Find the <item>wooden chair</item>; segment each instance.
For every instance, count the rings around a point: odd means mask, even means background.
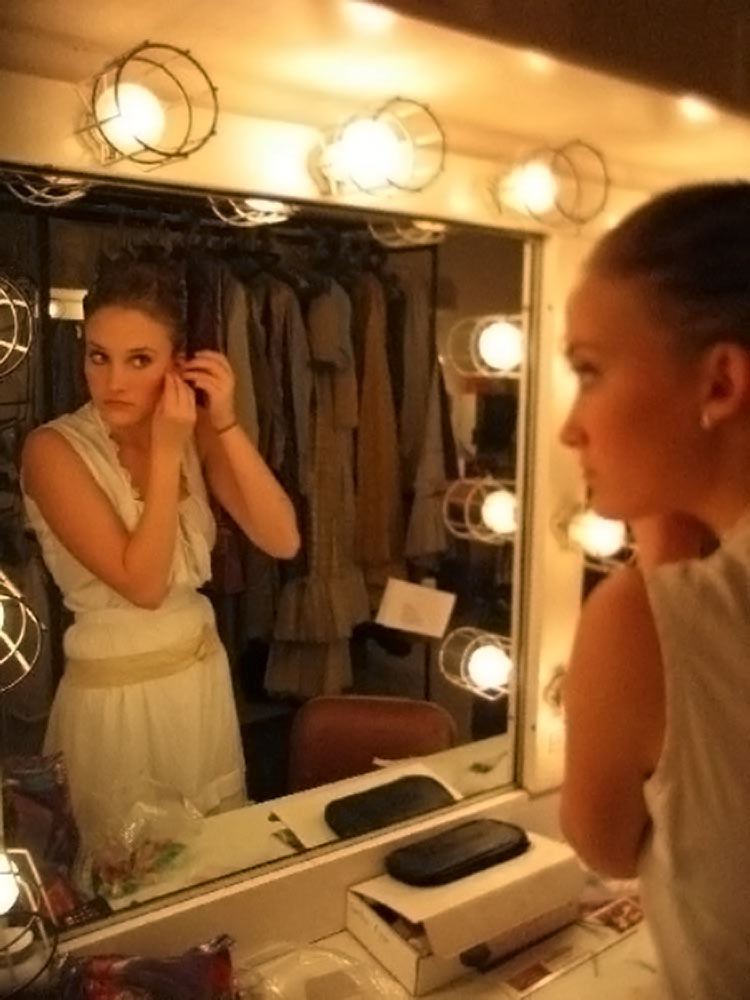
[[[443,707],[430,702],[398,697],[351,695],[313,697],[299,709],[292,724],[289,749],[288,791],[293,792],[375,770],[374,758],[395,759],[425,755],[448,749],[456,744],[458,730],[452,717]]]

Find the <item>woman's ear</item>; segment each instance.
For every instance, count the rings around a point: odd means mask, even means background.
[[[741,410],[750,406],[750,349],[734,342],[719,342],[709,348],[703,360],[704,371],[703,398],[702,412],[708,421],[713,425],[734,415]]]
[[[181,349],[176,351],[173,353],[172,364],[173,371],[181,372],[181,371],[186,360],[186,352]]]

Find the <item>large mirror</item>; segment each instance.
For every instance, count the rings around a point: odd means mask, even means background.
[[[205,193],[169,188],[96,186],[79,201],[40,210],[0,188],[0,273],[17,299],[2,303],[3,337],[23,320],[25,302],[36,335],[22,361],[0,384],[3,498],[0,516],[1,565],[47,627],[44,649],[32,672],[0,699],[5,844],[32,848],[63,926],[116,914],[167,894],[331,843],[339,837],[325,820],[325,806],[338,797],[406,776],[431,776],[455,798],[480,794],[514,782],[516,672],[502,678],[501,690],[477,692],[457,682],[446,638],[459,633],[517,663],[525,502],[522,494],[527,335],[532,325],[536,239],[518,233],[451,225],[443,234],[431,231],[419,246],[395,238],[386,218],[300,205],[288,220],[264,228],[227,225],[213,211]],[[206,588],[227,651],[247,773],[243,801],[204,816],[174,790],[144,781],[141,795],[68,805],[63,767],[42,756],[50,706],[64,669],[63,635],[72,621],[24,517],[18,460],[25,435],[38,424],[75,409],[87,400],[83,377],[81,299],[102,260],[123,254],[161,256],[183,263],[191,335],[228,353],[237,372],[237,414],[294,500],[303,542],[292,561],[272,560],[249,544],[217,508],[218,539]],[[308,383],[305,432],[310,443],[312,492],[293,467],[269,450],[268,420],[290,418],[285,406],[294,407],[290,353],[273,369],[274,336],[299,353]],[[332,552],[353,499],[364,493],[396,512],[388,566],[368,562],[367,545]],[[309,634],[289,611],[295,590],[361,586],[367,602],[340,622],[335,634]],[[340,401],[329,357],[314,357],[321,344],[311,342],[311,310],[334,283],[347,303],[344,342],[328,348],[347,355],[352,363]],[[476,330],[513,324],[521,333],[518,358],[507,368],[477,359]],[[354,407],[334,465],[325,450],[330,386],[339,401]],[[350,526],[352,539],[382,529],[379,506]],[[98,854],[82,849],[76,830],[84,822],[99,831]],[[267,290],[283,291],[289,311],[281,318],[268,306]],[[493,523],[486,498],[505,497],[502,526]],[[361,296],[365,279],[377,292],[377,307],[362,310]],[[389,579],[419,586],[381,600]],[[375,705],[375,736],[369,711]]]

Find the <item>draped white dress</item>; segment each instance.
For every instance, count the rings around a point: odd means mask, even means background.
[[[203,813],[242,802],[244,795],[244,760],[226,653],[219,642],[167,676],[142,679],[146,656],[187,644],[215,624],[212,605],[197,589],[210,577],[210,553],[215,537],[215,528],[195,447],[192,440],[183,453],[177,539],[168,595],[157,610],[143,609],[132,604],[82,566],[53,534],[32,498],[25,496],[28,519],[37,535],[45,562],[76,619],[63,636],[66,661],[93,660],[106,672],[108,658],[136,656],[140,663],[138,680],[123,683],[121,671],[116,683],[91,686],[75,684],[67,668],[56,693],[45,738],[44,753],[63,752],[67,764],[73,807],[89,811],[92,796],[112,809],[117,794],[132,795],[135,787],[154,781],[185,796]],[[135,528],[143,507],[105,425],[94,406],[90,403],[47,424],[65,437],[85,463],[129,531]]]

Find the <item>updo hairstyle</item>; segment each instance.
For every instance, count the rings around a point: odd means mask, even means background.
[[[588,261],[588,273],[614,279],[632,279],[642,282],[659,317],[674,334],[677,347],[696,353],[717,342],[728,341],[750,348],[750,182],[739,181],[699,184],[677,188],[658,196],[628,216],[597,243]]]
[[[88,320],[98,309],[107,306],[116,306],[135,309],[168,326],[175,351],[182,349],[185,341],[186,295],[183,267],[170,261],[135,258],[129,255],[113,258],[105,257],[100,261],[95,279],[83,301],[84,320]]]

